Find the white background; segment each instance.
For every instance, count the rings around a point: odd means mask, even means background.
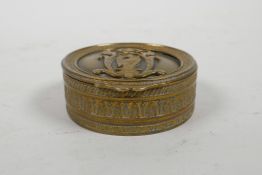
[[[173,175],[177,174],[182,175],[262,175],[262,170],[262,18],[262,1],[258,0],[145,0],[82,0],[63,1],[47,0],[40,1],[34,0],[0,0],[0,175],[90,175],[94,174],[101,175]],[[71,121],[66,113],[63,88],[62,71],[60,62],[65,55],[76,49],[94,44],[112,42],[145,42],[163,44],[183,49],[193,55],[199,65],[196,109],[193,116],[187,123],[173,130],[155,135],[130,137],[112,136],[95,133],[82,128]]]

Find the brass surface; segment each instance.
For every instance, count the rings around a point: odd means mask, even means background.
[[[62,61],[62,66],[64,71],[65,93],[68,112],[73,121],[86,128],[101,133],[117,135],[139,135],[155,133],[171,129],[183,123],[190,118],[193,112],[194,106],[196,83],[196,77],[197,65],[193,58],[188,54],[180,50],[166,46],[161,45],[137,43],[117,43],[111,44],[97,45],[80,49],[70,54]]]

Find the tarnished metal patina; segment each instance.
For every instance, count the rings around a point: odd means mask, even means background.
[[[183,123],[191,117],[194,107],[196,83],[196,76],[197,66],[195,61],[189,54],[177,49],[161,45],[137,43],[118,43],[114,44],[109,44],[97,45],[81,49],[71,53],[62,61],[62,65],[64,73],[65,89],[65,94],[67,106],[67,110],[70,116],[75,122],[84,127],[91,130],[103,133],[117,135],[139,135],[155,133],[171,129]]]

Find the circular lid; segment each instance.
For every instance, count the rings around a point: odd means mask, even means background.
[[[142,91],[151,88],[165,85],[168,83],[180,80],[189,76],[195,72],[197,68],[196,62],[194,60],[190,55],[180,50],[166,46],[153,44],[135,43],[116,43],[114,44],[109,44],[97,45],[80,49],[71,53],[64,58],[62,62],[62,66],[65,74],[80,81],[91,83],[100,88],[108,88],[120,91]]]

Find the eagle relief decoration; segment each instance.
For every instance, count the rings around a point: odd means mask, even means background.
[[[156,53],[152,51],[143,50],[130,48],[125,48],[121,49],[111,50],[106,50],[102,52],[100,58],[99,56],[99,60],[102,60],[104,64],[105,69],[97,69],[93,70],[93,73],[98,75],[101,74],[106,74],[112,77],[119,78],[142,78],[154,75],[158,76],[159,75],[163,75],[167,73],[163,70],[155,70],[154,67],[155,61],[159,59],[156,55]]]

